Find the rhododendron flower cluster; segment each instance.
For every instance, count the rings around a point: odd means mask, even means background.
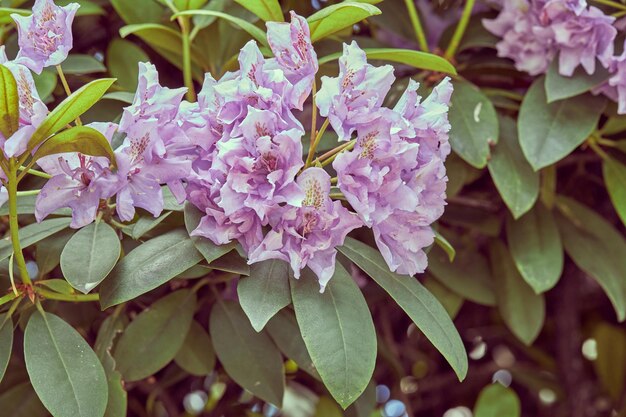
[[[186,88],[172,89],[161,86],[154,65],[140,63],[138,88],[132,104],[124,109],[120,123],[94,123],[90,125],[110,141],[115,133],[125,136],[123,144],[115,150],[115,161],[73,153],[48,156],[39,161],[41,168],[52,176],[36,199],[36,216],[39,221],[61,207],[72,208],[72,227],[79,228],[95,220],[100,206],[115,198],[115,209],[121,221],[131,221],[139,207],[158,217],[163,209],[162,185],[167,185],[180,204],[187,201],[203,212],[200,223],[190,234],[207,238],[218,245],[237,241],[248,255],[249,263],[272,259],[288,261],[296,278],[306,266],[316,273],[322,290],[334,274],[337,250],[349,232],[364,225],[372,229],[377,244],[391,270],[408,275],[424,271],[427,263],[424,249],[433,243],[434,234],[430,227],[443,213],[447,177],[443,163],[449,153],[447,113],[452,87],[448,78],[444,79],[424,101],[417,93],[418,83],[412,82],[394,108],[381,106],[394,80],[392,66],[373,67],[357,44],[345,45],[338,78],[322,77],[322,85],[314,100],[321,116],[325,117],[341,141],[352,141],[332,162],[337,178],[318,164],[304,164],[302,139],[306,131],[297,116],[313,90],[318,64],[306,20],[292,12],[291,23],[267,23],[267,39],[275,58],[265,58],[254,40],[240,50],[238,71],[227,73],[217,81],[207,73],[197,103],[183,100]],[[71,46],[71,22],[75,7],[58,8],[49,0],[38,0],[33,17],[19,18],[21,51],[15,61],[5,62],[20,82],[20,124],[31,127],[17,138],[3,138],[3,149],[8,157],[23,152],[30,132],[48,111],[36,93],[28,68],[39,73],[43,67],[60,63]]]
[[[612,74],[608,81],[594,89],[595,94],[601,93],[618,102],[618,112],[626,115],[626,69],[623,63],[626,58],[624,54],[614,56],[614,43],[618,32],[614,25],[616,18],[608,15],[596,7],[588,6],[586,0],[503,0],[501,13],[494,19],[483,19],[483,25],[492,33],[503,38],[497,45],[498,55],[513,60],[518,70],[527,72],[531,75],[538,75],[546,72],[552,60],[558,59],[558,68],[561,75],[570,77],[580,65],[589,76],[596,72],[598,62]]]

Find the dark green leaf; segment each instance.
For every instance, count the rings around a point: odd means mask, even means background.
[[[7,314],[0,314],[0,381],[2,381],[10,359],[12,350],[13,340],[13,322],[10,316],[7,316]]]
[[[458,313],[464,302],[464,298],[446,287],[433,277],[427,276],[423,283],[426,289],[433,294],[446,310],[451,318],[454,320]]]
[[[37,150],[33,157],[35,161],[45,156],[63,153],[79,152],[85,155],[107,157],[112,164],[116,166],[116,160],[115,155],[107,138],[101,133],[95,129],[85,126],[75,126],[53,136],[44,142]]]
[[[137,240],[144,236],[147,233],[154,229],[172,214],[171,210],[163,213],[163,214],[156,218],[149,216],[143,216],[139,218],[132,228],[131,235],[133,239]]]
[[[521,417],[521,407],[520,400],[516,393],[511,389],[505,387],[498,383],[495,383],[484,388],[479,395],[474,411],[474,417]]]
[[[544,86],[544,76],[534,82],[524,97],[520,110],[518,124],[519,140],[524,154],[535,171],[559,161],[570,153],[577,147],[596,129],[600,115],[604,109],[606,101],[603,97],[587,94],[548,104]]]
[[[448,240],[436,230],[432,229],[435,235],[435,242],[439,247],[445,251],[448,256],[450,262],[454,261],[456,254],[456,250]]]
[[[95,351],[103,365],[107,379],[108,389],[109,394],[108,397],[107,406],[104,417],[121,417],[126,415],[127,411],[127,394],[123,386],[122,377],[120,373],[116,370],[116,364],[111,354],[115,339],[118,334],[122,332],[125,326],[125,317],[114,314],[106,318],[99,329],[95,347]]]
[[[36,254],[35,258],[38,266],[40,276],[47,274],[59,265],[61,254],[65,246],[74,233],[74,230],[66,230],[62,232],[45,239],[37,244],[36,249]]]
[[[95,104],[104,94],[113,83],[114,79],[105,78],[93,81],[77,90],[59,104],[55,109],[51,111],[33,134],[28,144],[28,150],[32,151],[46,139],[63,128],[85,112]]]
[[[533,206],[539,195],[539,174],[533,170],[525,158],[519,143],[515,121],[508,117],[500,117],[500,141],[492,150],[491,158],[488,163],[488,169],[499,192],[514,218],[518,218],[525,213]]]
[[[118,15],[128,24],[151,23],[157,23],[161,21],[164,13],[164,8],[159,5],[155,0],[134,0],[130,2],[127,0],[110,0],[111,3]]]
[[[139,69],[138,64],[141,62],[148,62],[149,58],[143,50],[132,42],[121,39],[113,39],[109,44],[107,51],[107,64],[110,74],[117,79],[117,83],[124,89],[128,91],[134,92],[137,87]]]
[[[211,10],[191,10],[178,13],[172,16],[174,18],[180,16],[214,16],[229,21],[246,32],[256,40],[261,45],[267,47],[269,46],[265,32],[253,24],[243,19],[222,12]]]
[[[467,355],[461,338],[445,309],[415,278],[401,275],[390,272],[381,254],[367,245],[352,238],[347,238],[344,245],[338,249],[365,272],[390,294],[402,309],[406,312],[416,325],[441,353],[452,367],[460,380],[464,379],[467,373],[468,364]]]
[[[540,203],[519,219],[515,221],[510,218],[507,219],[507,237],[510,250],[518,270],[524,279],[537,294],[550,290],[558,281],[562,273],[564,264],[563,249],[558,229],[551,212]]]
[[[253,264],[250,269],[250,276],[239,280],[237,288],[238,297],[242,308],[250,320],[252,326],[257,332],[262,330],[268,321],[279,311],[284,307],[290,304],[291,300],[289,282],[289,264],[283,261],[272,259]]]
[[[42,221],[41,223],[34,223],[19,229],[19,237],[22,249],[34,244],[68,227],[71,221],[69,218],[55,218]],[[13,253],[13,249],[10,237],[0,240],[0,260],[3,260],[7,258]]]
[[[207,238],[199,236],[190,237],[196,248],[202,255],[209,264],[234,249],[235,245],[234,243],[223,245],[215,245],[212,241]],[[196,229],[203,215],[201,211],[199,210],[189,202],[186,202],[184,208],[184,219],[186,228],[189,234]]]
[[[48,417],[49,415],[47,411],[41,403],[29,382],[12,387],[0,395],[0,409],[8,417]]]
[[[37,282],[37,285],[43,286],[55,292],[62,294],[71,294],[75,293],[73,288],[66,280],[60,279],[48,279],[42,280]]]
[[[253,13],[264,21],[274,21],[283,22],[284,20],[283,14],[278,0],[236,0],[234,1]]]
[[[559,74],[559,59],[554,59],[546,74],[545,85],[545,90],[548,104],[549,103],[583,94],[598,86],[607,80],[611,74],[598,61],[595,72],[591,75],[586,72],[582,66],[577,67],[572,76],[563,76]]]
[[[66,279],[74,288],[86,294],[98,285],[111,271],[115,266],[120,255],[121,247],[120,241],[114,229],[103,221],[96,221],[78,231],[68,242],[61,255],[61,268]]]
[[[532,289],[524,280],[517,270],[510,254],[505,246],[499,241],[493,241],[490,247],[490,254],[495,283],[498,306],[500,313],[508,327],[519,340],[528,345],[536,339],[543,326],[545,318],[545,302],[543,296],[535,294]]]
[[[282,358],[276,347],[265,332],[257,333],[251,326],[245,314],[238,304],[230,301],[220,301],[214,304],[210,317],[210,332],[216,354],[228,375],[238,384],[258,397],[280,408],[282,405],[285,382],[284,378]]]
[[[322,294],[319,293],[319,283],[314,273],[308,269],[303,270],[302,277],[298,280],[292,280],[291,285],[293,303],[299,328],[311,358],[326,387],[338,403],[345,409],[362,394],[372,377],[376,360],[377,346],[375,330],[367,304],[359,288],[341,264],[337,262],[335,266],[335,273]]]
[[[39,95],[45,103],[50,97],[57,85],[58,80],[56,72],[49,70],[45,70],[40,74],[33,74],[33,77],[37,91],[38,91]]]
[[[626,224],[626,166],[617,161],[610,158],[603,159],[603,175],[606,186],[608,192],[614,207],[625,226]]]
[[[626,334],[622,328],[608,324],[600,321],[593,329],[592,336],[596,343],[597,353],[597,358],[592,362],[597,375],[604,387],[615,401],[618,401],[624,392],[626,376]]]
[[[449,118],[452,128],[450,132],[450,142],[453,150],[462,158],[471,165],[477,168],[482,168],[486,166],[490,153],[490,144],[498,142],[499,128],[498,121],[494,106],[488,98],[476,87],[466,82],[460,81],[455,81],[449,114]]]
[[[344,2],[325,7],[307,18],[310,29],[312,42],[315,42],[341,30],[349,27],[371,16],[378,15],[382,12],[376,7],[372,5],[355,1],[342,1]]]
[[[72,74],[79,75],[95,73],[106,72],[106,67],[102,63],[90,55],[78,54],[70,54],[67,58],[61,65],[62,69],[65,74]]]
[[[100,292],[100,302],[103,309],[128,301],[153,289],[166,282],[190,268],[202,260],[202,256],[195,248],[186,231],[181,229],[176,229],[150,240],[137,247],[121,260],[113,270],[106,281],[102,284]]]
[[[216,358],[212,343],[207,333],[202,326],[195,321],[192,322],[184,342],[174,359],[177,364],[185,371],[193,375],[200,376],[208,375],[214,370]]]
[[[42,313],[37,311],[31,315],[24,336],[24,353],[27,370],[34,388],[45,407],[56,417],[84,417],[103,416],[106,407],[108,390],[105,373],[95,353],[76,330],[57,316],[50,313]]]
[[[557,199],[557,206],[561,213],[555,217],[562,237],[562,241],[566,251],[579,268],[583,270],[598,282],[610,299],[617,314],[618,320],[623,321],[626,317],[626,282],[622,276],[626,270],[626,241],[621,233],[614,229],[613,226],[592,210],[573,200],[559,195]]]
[[[0,113],[2,116],[0,119],[0,132],[5,138],[9,138],[18,129],[19,121],[19,96],[16,81],[10,70],[3,65],[0,65]]]
[[[160,299],[134,319],[121,336],[113,355],[119,371],[126,381],[136,381],[147,377],[157,372],[174,359],[183,344],[191,326],[196,306],[196,295],[189,290],[179,290]]]

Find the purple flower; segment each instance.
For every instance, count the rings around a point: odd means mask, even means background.
[[[249,264],[269,259],[277,259],[289,262],[296,278],[300,277],[300,271],[307,266],[317,275],[320,285],[320,289],[322,293],[334,273],[337,252],[336,247],[342,245],[347,234],[362,225],[357,216],[343,207],[339,201],[332,201],[329,196],[330,186],[330,177],[322,168],[309,168],[299,176],[297,182],[304,191],[305,197],[302,203],[302,207],[286,206],[276,209],[271,215],[270,223],[272,227],[258,247],[249,256]]]
[[[10,15],[17,24],[19,38],[18,43],[20,48],[16,62],[26,66],[38,74],[46,67],[58,65],[65,60],[72,47],[73,40],[71,27],[76,11],[80,6],[76,3],[71,3],[64,7],[57,7],[52,0],[36,0],[31,16],[23,16],[15,14]]]
[[[317,56],[311,43],[309,27],[306,19],[291,11],[291,23],[267,22],[267,34],[268,42],[276,58],[277,64],[284,72],[287,79],[292,85],[288,100],[291,107],[302,110],[304,101],[310,95],[315,76],[318,70]]]
[[[618,103],[618,114],[626,114],[626,47],[621,55],[613,57],[609,65],[609,70],[612,75],[604,84],[594,90],[594,94],[602,93]]]
[[[90,223],[95,219],[100,200],[108,198],[115,194],[115,189],[111,188],[107,178],[111,175],[108,158],[102,157],[92,157],[76,153],[70,153],[49,156],[39,159],[38,163],[44,171],[53,176],[44,186],[36,199],[35,215],[38,222],[60,208],[67,207],[72,208],[72,221],[70,226],[74,228],[80,228]],[[106,138],[110,140],[117,127],[114,123],[93,123],[88,126],[100,131]]]
[[[358,125],[370,121],[375,110],[380,107],[394,80],[393,67],[389,65],[375,67],[367,63],[365,52],[358,47],[357,43],[353,41],[350,45],[343,44],[343,56],[339,60],[340,71],[338,78],[322,77],[322,86],[315,98],[321,115],[329,118],[330,124],[338,135],[340,140],[349,140]]]

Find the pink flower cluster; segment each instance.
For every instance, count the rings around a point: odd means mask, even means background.
[[[338,78],[322,77],[322,87],[315,97],[320,114],[326,117],[341,141],[353,140],[353,150],[341,152],[332,163],[337,179],[319,166],[304,166],[302,140],[305,130],[294,112],[303,110],[303,104],[311,94],[318,65],[306,20],[292,12],[291,23],[267,23],[267,39],[275,58],[266,58],[253,40],[243,47],[239,56],[240,69],[217,80],[207,73],[196,103],[183,100],[185,89],[171,89],[161,86],[154,65],[140,64],[138,89],[131,105],[125,109],[119,124],[97,123],[90,125],[110,140],[115,133],[126,135],[123,144],[115,150],[117,170],[113,170],[108,158],[71,154],[55,155],[39,160],[40,167],[52,175],[37,198],[36,215],[39,221],[62,206],[73,209],[72,227],[82,227],[95,219],[101,201],[115,197],[117,214],[122,221],[131,221],[138,206],[157,217],[163,209],[162,185],[167,185],[179,202],[188,201],[202,211],[203,217],[192,235],[207,237],[217,245],[238,241],[252,263],[274,258],[288,262],[297,278],[306,265],[317,274],[322,291],[334,273],[337,250],[349,232],[364,225],[371,227],[379,248],[391,270],[411,275],[424,270],[427,262],[424,249],[433,243],[434,234],[429,226],[441,216],[445,204],[446,172],[443,164],[449,152],[447,111],[452,88],[447,78],[424,100],[417,94],[418,84],[412,81],[394,109],[381,106],[394,80],[392,66],[375,67],[367,63],[365,53],[354,43],[345,45]],[[24,119],[31,125],[47,113],[43,104],[35,100],[24,105]],[[24,48],[16,60],[5,65],[19,69],[19,61],[28,56],[49,66],[54,52],[47,57]],[[20,84],[20,94],[36,94],[29,72]],[[34,15],[27,28],[39,27],[41,16]],[[39,36],[37,30],[30,29],[19,36]],[[344,197],[354,212],[341,202]]]
[[[553,60],[558,58],[559,73],[564,76],[572,76],[577,66],[582,66],[587,74],[595,73],[598,62],[612,74],[606,82],[594,89],[594,93],[602,93],[618,103],[618,112],[626,115],[626,52],[614,57],[614,42],[616,38],[615,17],[606,15],[598,8],[587,5],[586,0],[503,0],[501,13],[493,20],[483,19],[483,25],[492,33],[503,38],[497,45],[498,56],[514,59],[517,69],[535,75],[545,73]]]

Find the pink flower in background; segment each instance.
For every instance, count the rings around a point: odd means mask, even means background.
[[[300,271],[307,266],[317,275],[322,293],[335,272],[336,246],[341,246],[347,234],[351,231],[363,225],[355,214],[350,212],[337,201],[330,200],[330,177],[322,168],[309,168],[298,176],[297,182],[304,192],[305,196],[301,207],[285,206],[276,210],[270,214],[270,223],[272,227],[258,247],[249,254],[249,264],[269,259],[277,259],[285,261],[290,264],[296,278],[300,277]]]
[[[80,6],[76,3],[71,3],[64,7],[56,6],[52,0],[36,0],[31,16],[22,16],[18,14],[10,15],[17,24],[19,51],[16,62],[26,66],[38,74],[46,67],[58,65],[65,60],[73,45],[72,28],[72,23],[77,10]]]
[[[612,75],[606,82],[593,91],[596,93],[602,93],[618,103],[618,114],[626,114],[626,48],[621,55],[613,57],[609,66],[609,70]]]
[[[340,71],[338,77],[334,78],[323,76],[321,88],[316,96],[316,103],[322,116],[329,118],[330,124],[341,140],[349,140],[359,124],[367,123],[371,120],[373,112],[380,107],[394,80],[393,67],[389,65],[375,67],[367,63],[365,52],[353,41],[350,45],[344,44],[342,56],[339,60]]]

